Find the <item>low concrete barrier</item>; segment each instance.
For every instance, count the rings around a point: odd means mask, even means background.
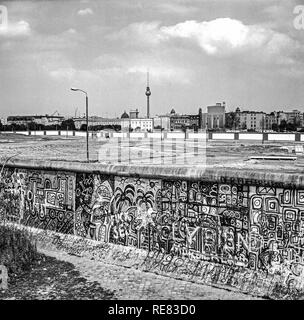
[[[79,131],[75,131],[75,136],[79,136],[84,137],[86,136],[86,132]]]
[[[44,131],[40,131],[36,130],[38,131],[31,131],[31,135],[41,136],[46,134],[45,133]]]
[[[263,138],[263,134],[247,133],[239,133],[239,140],[262,140]]]
[[[250,133],[238,132],[234,133],[220,132],[211,132],[207,133],[197,132],[185,132],[187,133],[179,132],[171,132],[163,131],[162,136],[165,139],[203,139],[207,138],[209,140],[257,140],[259,141],[263,139],[265,141],[280,141],[299,142],[304,141],[304,133]],[[90,138],[94,136],[102,138],[119,138],[117,137],[126,138],[161,138],[161,134],[160,132],[134,132],[130,133],[126,132],[115,132],[111,131],[109,132],[105,131],[99,132],[90,132],[89,134]],[[37,131],[28,131],[6,132],[2,133],[14,133],[26,135],[47,135],[76,136],[85,137],[87,132],[81,131],[69,131],[65,130],[59,131]]]
[[[148,138],[159,139],[161,139],[163,135],[163,133],[159,132],[150,132],[152,133],[148,133]]]
[[[113,138],[119,138],[117,137],[122,138],[128,138],[128,133],[126,132],[113,132]]]
[[[203,140],[207,140],[207,134],[205,133],[188,133],[187,135],[187,139],[196,139]]]
[[[213,133],[212,135],[212,139],[215,140],[234,140],[234,133]]]
[[[50,136],[54,136],[59,135],[58,130],[54,131],[56,130],[51,130],[53,131],[45,131],[45,135]]]
[[[17,131],[15,132],[16,134],[29,135],[29,132],[27,131]]]
[[[275,134],[269,133],[268,136],[268,141],[295,141],[295,134],[283,134],[285,133],[279,134]]]
[[[180,139],[184,139],[185,137],[185,133],[181,132],[165,132],[166,138],[173,139],[171,138]]]
[[[130,133],[130,138],[145,138],[145,133],[143,132],[134,132]],[[114,132],[113,135],[114,137]]]

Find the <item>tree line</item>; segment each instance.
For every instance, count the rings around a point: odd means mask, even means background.
[[[246,123],[240,123],[240,118],[237,113],[238,112],[228,112],[226,115],[225,127],[226,129],[235,130],[241,130],[254,131],[253,129],[247,128]],[[271,127],[271,131],[272,130],[276,132],[284,132],[289,131],[287,132],[296,131],[303,131],[304,129],[297,130],[299,129],[297,128],[302,128],[299,120],[295,118],[295,121],[291,122],[287,122],[287,121],[283,119],[279,124],[276,123],[272,123]],[[266,124],[264,119],[261,124],[261,128],[265,130],[270,128],[266,128]]]
[[[22,131],[55,130],[60,130],[85,131],[87,130],[87,126],[86,124],[82,124],[79,130],[76,127],[73,119],[68,119],[63,121],[62,120],[61,124],[46,125],[40,124],[34,122],[30,122],[26,124],[22,124],[14,123],[5,125],[0,122],[0,131]],[[120,131],[122,126],[118,125],[89,125],[89,130],[92,131],[97,131],[111,129],[116,131]]]

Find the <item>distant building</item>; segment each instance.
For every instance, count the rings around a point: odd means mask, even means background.
[[[6,125],[7,123],[7,119],[3,118],[0,118],[0,122],[2,125]]]
[[[121,125],[121,119],[117,118],[104,118],[96,116],[90,116],[88,120],[89,127],[94,126],[99,126],[103,125],[104,126],[108,126]],[[82,125],[86,125],[86,117],[80,117],[78,118],[73,118],[73,119],[75,126],[76,129],[80,129]]]
[[[207,107],[207,115],[203,117],[203,122],[202,127],[205,128],[212,129],[224,129],[225,125],[225,109],[226,105],[224,101],[223,103],[216,103],[216,105]]]
[[[298,126],[298,127],[302,127],[303,125],[303,113],[298,110],[294,110],[290,112],[287,112],[288,122],[292,123]]]
[[[153,119],[151,118],[140,118],[138,109],[134,109],[136,110],[130,110],[129,115],[125,112],[122,114],[121,119],[121,127],[123,131],[127,131],[131,129],[135,131],[145,131],[143,132],[149,131],[153,131],[154,126],[153,123]]]
[[[201,129],[203,121],[202,120],[202,112],[200,108],[198,114],[177,114],[173,108],[168,116],[170,120],[170,130],[175,130],[196,129]]]
[[[10,125],[15,124],[22,125],[26,125],[30,123],[34,123],[44,125],[60,125],[64,119],[64,117],[62,116],[48,115],[32,115],[28,116],[8,116],[7,119],[7,124]]]
[[[273,130],[273,125],[278,123],[277,118],[276,112],[272,112],[269,114],[265,114],[265,129],[268,130]]]
[[[266,129],[265,114],[264,112],[258,111],[240,111],[239,114],[239,129],[244,130],[248,130],[261,131],[265,129]]]
[[[285,121],[287,125],[289,123],[295,125],[295,127],[299,128],[304,126],[303,113],[297,110],[289,111],[291,112],[279,111],[274,111],[267,114],[267,113],[260,111],[242,111],[237,107],[235,112],[230,112],[226,113],[226,127],[230,128],[232,124],[232,127],[237,130],[252,130],[257,131],[270,130],[274,130],[274,125],[279,126]]]
[[[94,116],[89,117],[89,126],[121,126],[121,130],[125,131],[131,129],[139,131],[153,131],[153,119],[139,118],[139,113],[138,109],[134,110],[131,110],[129,114],[125,111],[120,118],[106,118]],[[86,120],[85,116],[80,118],[73,118],[75,125],[76,129],[80,129],[83,124],[86,124]]]
[[[125,119],[130,117],[129,116],[125,110],[121,117],[121,119]]]
[[[287,113],[283,111],[281,111],[275,112],[277,111],[274,112],[276,119],[278,125],[281,124],[281,123],[283,120],[287,122],[288,122],[288,115]]]
[[[169,131],[170,129],[170,116],[166,115],[159,115],[153,118],[154,122],[154,129],[162,129],[166,131]]]
[[[131,119],[123,119],[121,123],[122,129],[123,130],[133,129],[135,131],[145,131],[143,132],[149,131],[153,131],[153,127],[154,127],[153,123],[153,119],[141,118],[135,118]]]
[[[297,110],[292,110],[294,111],[287,111],[289,112],[281,111],[274,111],[269,114],[265,114],[265,126],[267,130],[272,130],[275,123],[278,126],[280,126],[284,120],[285,121],[287,125],[289,123],[295,125],[296,128],[302,128],[304,125],[304,121],[303,112],[301,112]]]
[[[131,119],[137,119],[139,114],[139,113],[138,109],[134,110],[131,110],[129,114],[130,114],[129,117]]]

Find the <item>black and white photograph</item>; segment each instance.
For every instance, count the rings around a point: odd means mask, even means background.
[[[98,300],[103,319],[179,316],[202,319],[202,301],[219,300],[231,301],[304,300],[304,3],[300,0],[22,0],[0,1],[0,304],[6,300]]]

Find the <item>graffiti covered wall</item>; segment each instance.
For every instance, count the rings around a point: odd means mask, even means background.
[[[153,270],[162,265],[162,270],[167,270],[171,266],[176,274],[186,267],[180,261],[187,261],[187,272],[198,273],[203,267],[215,265],[222,273],[224,266],[226,283],[230,270],[240,270],[257,273],[268,279],[279,279],[282,287],[300,291],[304,290],[303,258],[304,242],[304,190],[270,186],[199,181],[148,179],[137,177],[126,177],[93,173],[78,173],[7,168],[3,171],[0,188],[0,199],[3,204],[0,210],[0,218],[41,229],[74,235],[104,243],[109,243],[141,249],[147,252],[146,264],[148,269]],[[218,274],[213,276],[211,283],[220,278]],[[204,283],[209,283],[205,277]]]
[[[1,216],[9,221],[18,222],[28,226],[70,234],[74,234],[74,213],[75,175],[70,173],[56,172],[50,172],[38,170],[28,170],[12,169],[10,168],[3,171],[0,200],[3,204],[0,212]]]

